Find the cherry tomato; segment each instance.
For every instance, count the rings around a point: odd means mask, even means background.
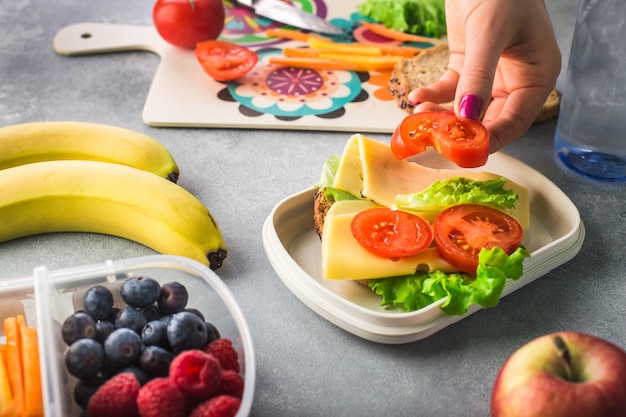
[[[393,259],[411,256],[421,252],[429,246],[433,239],[433,233],[430,225],[424,218],[406,212],[394,210],[387,208],[371,208],[358,213],[352,221],[351,228],[353,236],[361,246],[375,255]]]
[[[523,236],[523,228],[517,220],[505,213],[487,206],[476,204],[461,204],[446,209],[439,214],[434,223],[434,239],[438,252],[443,259],[460,270],[470,274],[475,275],[478,262],[478,255],[482,248],[490,249],[494,247],[499,247],[509,254],[513,253],[521,243]]]
[[[228,81],[236,79],[246,74],[255,66],[258,61],[258,55],[252,50],[240,45],[230,42],[215,40],[210,40],[198,44],[195,50],[195,54],[203,69],[206,73],[216,80],[221,81]]]
[[[156,28],[161,37],[169,43],[180,48],[193,49],[197,43],[207,40],[217,39],[224,27],[225,11],[222,0],[157,0],[153,9],[153,20]]]
[[[408,115],[399,125],[399,138],[391,141],[391,150],[397,158],[402,159],[425,151],[427,146],[433,146],[438,153],[460,166],[466,168],[472,168],[484,165],[487,161],[489,154],[489,133],[481,122],[468,119],[461,119],[451,112],[424,112]],[[411,154],[407,149],[412,150]]]

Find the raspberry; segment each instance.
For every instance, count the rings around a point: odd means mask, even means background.
[[[139,411],[141,417],[160,417],[164,416],[171,417],[183,417],[186,415],[185,400],[184,395],[172,381],[166,377],[161,377],[153,379],[144,385],[139,391],[137,399],[137,404]]]
[[[195,350],[193,349],[184,351],[176,356],[170,364],[170,378],[186,396],[196,399],[204,399],[208,398],[216,391],[220,384],[222,369],[218,360],[211,355],[201,350]]]
[[[238,353],[234,348],[230,339],[225,338],[221,338],[212,342],[204,348],[205,352],[210,353],[218,359],[223,369],[229,369],[240,373],[240,368],[238,360]]]
[[[232,370],[223,370],[221,376],[221,383],[217,390],[216,395],[227,395],[235,397],[241,399],[243,394],[244,385],[244,381],[240,374]]]
[[[113,377],[103,384],[90,398],[87,406],[87,410],[90,417],[108,417],[112,416],[119,417],[139,417],[136,399],[140,388],[139,383],[133,374],[129,373],[122,373]]]
[[[225,395],[221,395],[212,398],[200,404],[190,413],[189,417],[231,417],[235,416],[240,406],[240,400],[237,398]]]

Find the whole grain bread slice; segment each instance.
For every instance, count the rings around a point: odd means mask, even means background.
[[[413,112],[414,106],[408,103],[407,98],[409,92],[418,87],[425,87],[439,80],[447,68],[450,56],[449,47],[445,44],[440,44],[424,50],[414,57],[403,59],[396,64],[391,74],[388,84],[388,89],[392,96],[394,96],[399,107],[409,113]]]
[[[413,112],[414,106],[408,103],[407,98],[409,92],[418,87],[425,87],[439,80],[447,68],[450,57],[449,47],[445,44],[440,44],[424,50],[416,56],[399,61],[395,66],[388,82],[388,89],[390,93],[396,100],[399,107],[410,114]],[[547,99],[541,111],[535,120],[535,123],[545,122],[554,119],[558,117],[560,102],[560,96],[557,91],[553,89]],[[451,107],[453,103],[443,103],[442,105]]]

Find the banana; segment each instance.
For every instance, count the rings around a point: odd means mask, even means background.
[[[173,182],[178,180],[179,168],[169,151],[158,141],[144,134],[124,128],[101,124],[71,121],[50,121],[46,122],[33,122],[0,127],[0,170],[29,163],[51,160],[92,160],[119,163],[152,172]]]
[[[208,210],[197,198],[180,186],[150,172],[115,163],[79,160],[63,160],[32,163],[6,169],[0,172],[0,242],[34,234],[58,232],[91,232],[117,236],[135,241],[164,254],[179,255],[194,259],[214,269],[220,267],[227,251],[220,229]]]

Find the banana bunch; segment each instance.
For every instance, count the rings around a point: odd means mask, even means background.
[[[34,122],[0,127],[0,169],[36,162],[52,160],[94,160],[121,164],[152,172],[176,182],[179,175],[179,168],[169,151],[160,143],[149,136],[127,129],[102,124],[68,121],[52,121],[48,122]]]
[[[0,128],[0,167],[5,168],[0,171],[0,242],[40,233],[63,232],[90,232],[118,236],[138,242],[161,253],[184,256],[198,261],[215,269],[221,266],[227,252],[220,229],[208,210],[198,199],[175,182],[178,178],[178,167],[166,148],[148,136],[128,130],[104,125],[74,122],[38,122]]]

